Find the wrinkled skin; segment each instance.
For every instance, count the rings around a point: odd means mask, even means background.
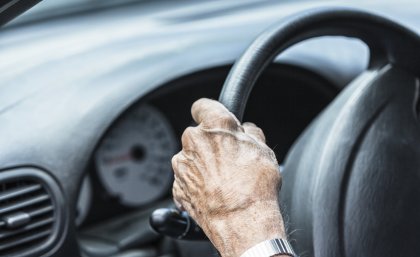
[[[285,238],[284,227],[278,204],[278,194],[281,184],[281,177],[278,171],[278,164],[273,152],[265,143],[265,137],[261,129],[250,123],[240,124],[236,117],[217,101],[206,99],[200,99],[193,104],[191,112],[194,120],[198,125],[186,129],[182,136],[182,151],[173,157],[172,163],[175,174],[173,189],[174,200],[178,208],[186,210],[202,228],[208,237],[223,257],[238,257],[245,251],[259,242],[274,238]]]

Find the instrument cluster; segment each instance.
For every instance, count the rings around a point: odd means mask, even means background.
[[[155,106],[148,104],[140,103],[131,108],[118,119],[110,128],[101,141],[95,152],[91,166],[82,184],[77,205],[76,225],[80,226],[85,223],[95,223],[115,214],[115,215],[146,206],[168,195],[173,182],[173,174],[171,164],[171,159],[178,149],[178,141],[171,124],[167,117]]]
[[[163,201],[170,199],[173,180],[173,173],[171,165],[171,158],[180,148],[180,139],[184,129],[192,124],[190,112],[191,105],[198,99],[204,97],[217,99],[221,88],[229,70],[229,66],[216,69],[201,71],[166,84],[145,96],[121,115],[109,128],[98,145],[86,173],[86,177],[79,195],[76,224],[83,229],[136,211],[146,210]],[[334,97],[338,90],[333,84],[316,74],[293,66],[277,64],[269,67],[259,80],[249,100],[244,120],[253,122],[264,130],[268,145],[273,149],[280,164],[284,159],[287,151],[302,131],[309,123]]]

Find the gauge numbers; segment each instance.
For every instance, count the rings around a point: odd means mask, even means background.
[[[173,181],[173,176],[171,164],[171,159],[177,149],[177,142],[174,133],[165,116],[155,108],[150,106],[143,105],[128,113],[112,128],[106,136],[96,152],[95,161],[99,178],[110,195],[118,197],[121,204],[132,207],[139,206],[149,203],[157,199],[167,192]]]

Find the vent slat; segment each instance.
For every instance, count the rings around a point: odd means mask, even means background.
[[[4,214],[5,213],[13,211],[30,206],[35,204],[40,203],[46,200],[50,199],[51,198],[47,195],[42,195],[34,197],[28,199],[22,200],[18,202],[12,203],[10,203],[4,206],[0,206],[0,215]]]
[[[8,250],[8,249],[27,243],[29,243],[36,240],[41,239],[51,234],[51,230],[50,229],[46,229],[48,230],[41,231],[35,234],[33,234],[29,236],[23,237],[19,239],[10,241],[11,242],[2,242],[0,245],[0,251]]]
[[[30,224],[20,229],[7,231],[8,232],[0,232],[0,240],[3,240],[12,236],[32,230],[52,223],[53,222],[53,218],[51,217],[44,219]],[[2,243],[3,242],[0,242],[0,246]]]
[[[42,188],[41,185],[37,184],[39,185],[30,185],[22,186],[18,188],[10,190],[5,191],[0,193],[0,202],[3,201],[11,199],[28,193],[34,192],[41,189]]]
[[[50,205],[45,207],[44,207],[30,211],[27,212],[31,218],[48,213],[48,212],[53,211],[53,207]]]

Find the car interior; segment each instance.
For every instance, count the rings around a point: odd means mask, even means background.
[[[392,1],[295,1],[245,0],[241,1],[147,0],[59,0],[7,0],[0,4],[0,175],[0,256],[115,257],[176,257],[217,256],[217,251],[188,213],[177,210],[172,199],[173,172],[170,159],[181,150],[181,135],[188,126],[194,126],[189,109],[198,98],[217,99],[242,122],[251,121],[264,130],[268,145],[275,152],[283,179],[280,194],[280,204],[290,242],[299,257],[420,256],[420,80],[420,4],[414,0]]]

